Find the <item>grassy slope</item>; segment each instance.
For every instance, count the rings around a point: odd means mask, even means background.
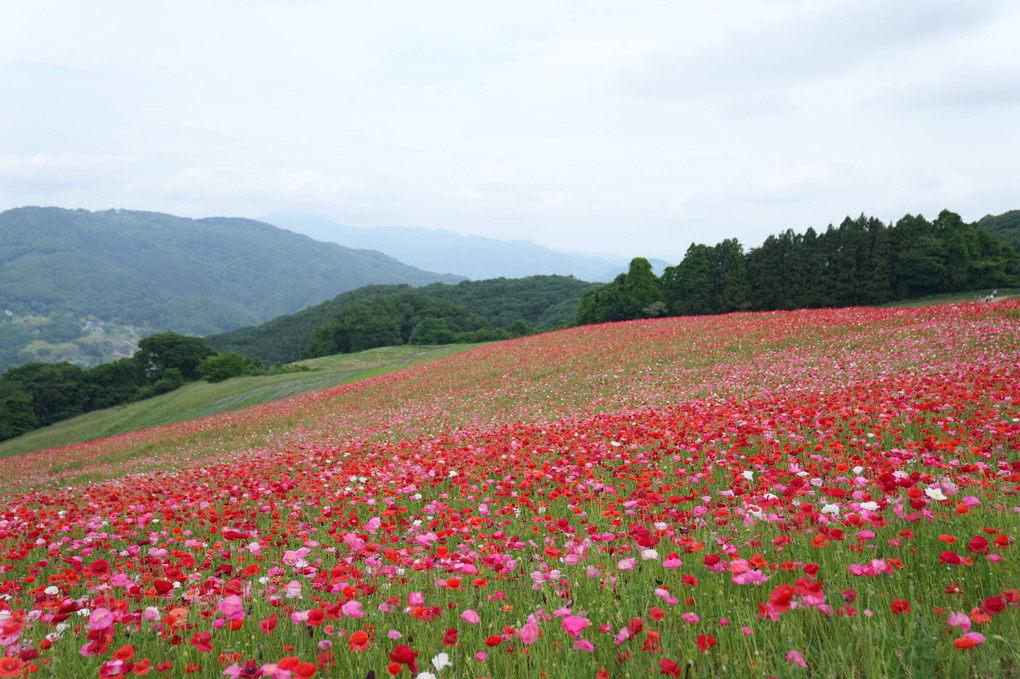
[[[303,361],[312,371],[265,376],[237,378],[214,384],[202,382],[190,384],[173,392],[142,401],[93,412],[52,425],[0,443],[0,458],[99,439],[167,424],[205,417],[351,382],[456,353],[477,345],[458,344],[439,347],[415,346],[384,347],[353,354],[343,354]]]
[[[358,353],[325,357],[299,362],[312,368],[312,372],[292,373],[280,375],[232,379],[219,384],[195,383],[171,393],[136,403],[86,414],[0,443],[0,458],[79,443],[235,410],[374,376],[397,368],[401,365],[418,363],[456,353],[475,345],[451,345],[437,348],[407,346],[385,347]],[[911,308],[975,301],[976,292],[938,295],[892,303],[882,306]],[[999,290],[999,299],[1019,295],[1020,289]]]
[[[892,302],[878,306],[884,308],[914,308],[952,304],[975,302],[979,296],[989,294],[992,290],[983,290],[954,293],[947,293],[919,298]],[[997,301],[1012,297],[1020,296],[1020,288],[1006,288],[997,290]]]

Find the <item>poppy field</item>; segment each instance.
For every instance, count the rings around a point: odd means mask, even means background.
[[[1020,497],[1020,302],[1008,301],[911,309],[829,309],[661,319],[581,327],[495,344],[378,377],[235,412],[0,461],[0,677],[515,677],[1020,677]]]

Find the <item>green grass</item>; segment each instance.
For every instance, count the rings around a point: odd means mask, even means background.
[[[51,448],[79,443],[235,410],[364,379],[464,351],[479,345],[469,344],[438,346],[398,346],[377,348],[354,354],[341,354],[302,361],[296,365],[307,365],[311,371],[264,376],[235,378],[214,384],[202,382],[192,383],[172,392],[149,399],[93,412],[46,427],[0,443],[0,459]]]
[[[896,307],[907,308],[913,308],[972,302],[976,302],[979,296],[990,294],[990,289],[979,290],[954,293],[947,293],[906,300],[901,300],[876,306],[884,308],[892,308]],[[1020,288],[1003,288],[998,290],[996,300],[999,301],[1009,297],[1014,297],[1020,295]]]

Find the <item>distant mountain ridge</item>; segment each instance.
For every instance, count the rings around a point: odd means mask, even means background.
[[[629,260],[567,253],[553,250],[525,240],[506,241],[477,235],[465,235],[446,230],[399,226],[380,226],[368,228],[346,226],[322,217],[305,215],[270,214],[263,219],[280,227],[312,234],[318,239],[338,243],[347,247],[377,250],[408,264],[429,270],[451,273],[475,280],[499,278],[522,278],[538,275],[573,276],[583,281],[606,282],[625,271]],[[651,260],[656,269],[663,269],[668,263]]]
[[[254,324],[330,299],[340,293],[370,284],[409,284],[417,286],[435,282],[458,282],[460,277],[428,272],[402,263],[386,255],[322,242],[256,220],[217,217],[196,220],[158,213],[120,210],[97,212],[56,208],[27,207],[0,212],[0,369],[34,360],[59,360],[66,355],[54,352],[57,343],[72,343],[86,334],[85,320],[140,328],[143,333],[171,330],[185,334],[204,335]],[[61,333],[45,334],[54,314],[62,320]],[[112,359],[99,352],[98,361]]]

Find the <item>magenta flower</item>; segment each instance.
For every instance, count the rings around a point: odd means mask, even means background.
[[[961,631],[965,633],[969,631],[971,627],[971,621],[969,617],[966,613],[958,611],[951,614],[950,615],[946,623],[951,627],[960,627]]]
[[[533,617],[529,616],[529,621],[521,628],[520,633],[521,638],[524,643],[529,645],[538,639],[539,633],[537,624]]]
[[[346,602],[340,607],[343,614],[348,617],[359,618],[364,617],[364,613],[361,608],[361,602],[353,600]]]
[[[90,631],[103,631],[112,629],[114,622],[114,614],[109,609],[102,607],[94,609],[89,618],[88,623]]]
[[[583,630],[591,624],[590,620],[581,616],[570,615],[562,620],[562,626],[570,637],[578,637]]]
[[[242,620],[246,617],[243,609],[243,602],[240,596],[235,595],[231,595],[221,601],[218,608],[221,613],[230,621]]]

